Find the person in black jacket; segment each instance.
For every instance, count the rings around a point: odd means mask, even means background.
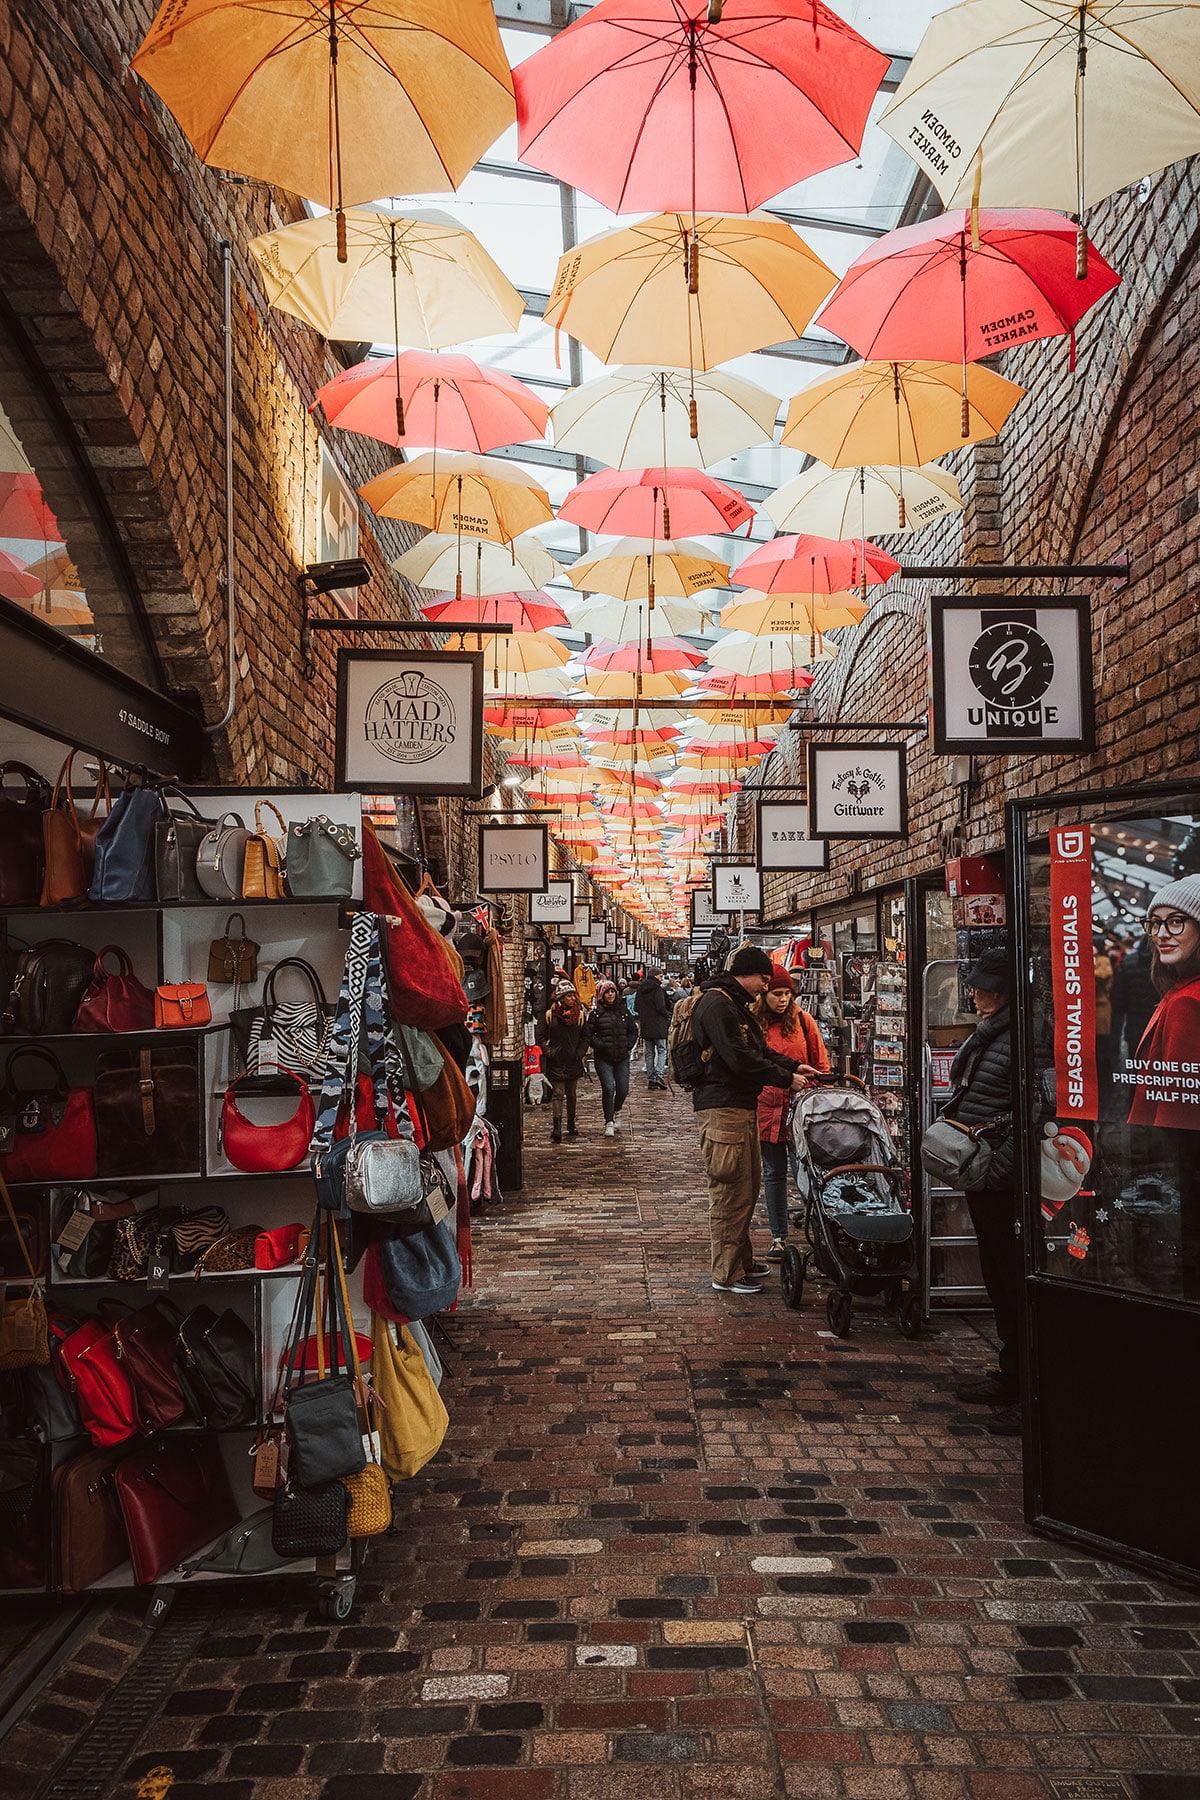
[[[956,1398],[970,1404],[992,1404],[1004,1409],[989,1421],[988,1429],[1009,1436],[1020,1431],[1019,1287],[1020,1275],[1014,1166],[1015,1154],[1012,1083],[1012,1044],[1010,1011],[1011,965],[1006,949],[982,952],[963,977],[981,1023],[959,1051],[951,1068],[951,1097],[943,1111],[964,1126],[1003,1120],[986,1137],[994,1150],[985,1185],[967,1193],[966,1198],[978,1245],[982,1276],[994,1313],[1000,1346],[997,1372],[955,1388]]]
[[[589,1023],[590,1041],[601,1089],[605,1121],[605,1135],[612,1136],[620,1129],[622,1109],[628,1094],[630,1073],[630,1053],[637,1040],[638,1026],[628,1007],[619,996],[615,983],[603,979],[597,986],[596,1001]]]
[[[704,1062],[703,1074],[692,1094],[709,1186],[709,1215],[713,1288],[722,1293],[761,1294],[760,1279],[770,1271],[754,1261],[749,1229],[761,1182],[762,1165],[758,1133],[757,1104],[760,1091],[767,1086],[801,1090],[805,1074],[815,1073],[807,1065],[769,1051],[750,1006],[767,989],[774,968],[764,951],[746,945],[735,953],[727,973],[706,981],[691,1017],[693,1037]]]
[[[564,1101],[568,1136],[577,1136],[576,1116],[577,1088],[585,1068],[584,1060],[589,1046],[589,1025],[572,982],[562,980],[556,985],[554,1001],[535,1031],[537,1041],[543,1052],[543,1069],[550,1082],[552,1102],[552,1143],[561,1143]]]
[[[672,1010],[672,1005],[658,976],[651,972],[644,977],[636,989],[635,1012],[645,1048],[645,1065],[648,1089],[666,1091],[666,1045]]]

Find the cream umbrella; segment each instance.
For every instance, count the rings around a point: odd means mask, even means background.
[[[645,602],[621,601],[602,596],[596,596],[567,606],[566,610],[571,624],[578,630],[616,642],[653,639],[686,633],[697,633],[703,631],[708,613],[706,608],[688,599],[658,597],[652,612]]]
[[[573,587],[627,601],[685,598],[729,586],[730,566],[711,557],[702,545],[684,540],[673,542],[627,538],[619,540],[599,557],[578,561],[565,572]]]
[[[916,530],[963,508],[958,481],[946,470],[932,464],[906,469],[901,466],[848,467],[832,469],[817,463],[783,485],[764,501],[764,510],[780,532],[804,533],[842,540],[901,530]]]
[[[720,617],[721,626],[731,631],[759,638],[790,639],[805,637],[816,631],[838,628],[858,623],[868,611],[867,604],[850,593],[828,595],[789,595],[743,596],[722,610]]]
[[[792,636],[785,639],[758,637],[742,631],[730,632],[713,645],[709,655],[713,666],[749,676],[781,669],[808,668],[834,660],[838,651],[823,639],[821,632],[814,631],[802,637]]]
[[[463,548],[455,535],[431,533],[394,560],[391,566],[415,585],[453,591],[460,576],[462,593],[477,597],[511,592],[515,585],[536,589],[563,572],[560,566],[536,539],[522,536],[503,545],[479,538]]]
[[[496,635],[483,637],[467,631],[447,638],[444,647],[447,651],[482,650],[485,670],[499,672],[502,676],[519,673],[523,674],[560,667],[568,662],[570,653],[560,640],[549,633],[521,633],[509,637]]]
[[[704,468],[772,438],[780,399],[752,383],[718,369],[690,379],[686,368],[623,367],[572,390],[551,410],[551,427],[556,448],[587,456],[621,470],[658,466]],[[693,399],[697,434],[691,433]]]

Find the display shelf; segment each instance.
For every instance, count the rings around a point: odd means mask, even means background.
[[[248,1279],[268,1280],[279,1278],[298,1278],[303,1272],[303,1264],[297,1262],[266,1270],[251,1267],[237,1270],[183,1271],[167,1275],[168,1284],[208,1282],[242,1282]],[[78,1278],[51,1274],[49,1287],[58,1290],[105,1287],[140,1290],[147,1286],[147,1277],[118,1281],[106,1276]],[[26,1286],[31,1281],[27,1275]]]
[[[0,1052],[14,1049],[55,1045],[67,1045],[107,1047],[147,1038],[164,1045],[171,1040],[195,1041],[213,1033],[229,1030],[229,1023],[227,1019],[199,1026],[173,1028],[151,1027],[141,1030],[88,1033],[74,1032],[47,1034],[10,1034],[0,1037]]]
[[[278,899],[216,899],[205,897],[180,901],[141,901],[47,905],[0,905],[0,917],[53,917],[58,919],[119,917],[123,915],[168,912],[172,914],[194,910],[235,911],[306,906],[326,906],[340,908],[351,914],[361,910],[361,900],[342,896],[288,896]]]
[[[151,1584],[145,1584],[147,1590],[164,1586],[178,1586],[204,1582],[261,1581],[305,1575],[312,1577],[324,1576],[327,1572],[317,1567],[318,1559],[310,1557],[294,1560],[267,1571],[239,1572],[198,1571],[190,1574],[180,1567],[163,1573]],[[110,1592],[135,1586],[131,1562],[127,1561],[82,1591],[86,1593]],[[337,1554],[335,1567],[338,1576],[352,1572],[352,1546],[349,1542]],[[193,1561],[210,1553],[226,1534],[221,1533],[186,1560]],[[18,1590],[27,1593],[38,1590]]]

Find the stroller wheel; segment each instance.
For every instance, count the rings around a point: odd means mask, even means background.
[[[923,1307],[920,1292],[914,1290],[905,1294],[900,1303],[898,1310],[898,1321],[902,1334],[910,1340],[920,1335],[923,1324]]]
[[[788,1245],[785,1250],[780,1268],[781,1289],[784,1302],[790,1309],[799,1310],[802,1303],[805,1276],[804,1261],[798,1249],[793,1245]]]
[[[850,1335],[853,1307],[852,1297],[847,1291],[838,1289],[828,1295],[826,1309],[829,1327],[839,1338]]]

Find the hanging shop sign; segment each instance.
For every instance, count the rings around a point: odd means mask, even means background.
[[[901,837],[907,835],[907,798],[905,746],[863,742],[831,744],[810,743],[808,757],[808,807],[811,838],[860,839]]]
[[[1011,755],[1089,751],[1095,747],[1090,614],[1087,598],[1036,597],[1017,600],[935,597],[930,602],[933,744],[935,752],[949,754],[992,753]]]
[[[1096,1041],[1096,982],[1094,970],[1092,915],[1092,848],[1090,827],[1054,828],[1050,834],[1050,955],[1053,990],[1056,1091],[1057,1108],[1063,1118],[1093,1120],[1099,1117]]]
[[[571,925],[574,914],[574,898],[572,885],[569,879],[549,879],[544,892],[531,893],[529,915],[530,923],[537,924]]]
[[[575,899],[573,907],[573,915],[571,921],[560,925],[561,934],[575,938],[584,938],[591,928],[591,907],[590,902]]]
[[[481,652],[397,652],[367,649],[339,649],[338,657],[336,787],[371,792],[433,792],[480,798],[483,788],[483,656]]]
[[[728,916],[748,912],[760,912],[762,904],[762,877],[759,868],[750,865],[714,863],[712,870],[712,899],[714,912]]]
[[[480,890],[485,893],[516,893],[545,894],[548,880],[548,828],[544,825],[516,825],[481,822],[478,828],[478,865]]]
[[[599,951],[605,947],[606,935],[606,928],[602,920],[592,924],[582,937],[582,947]]]
[[[718,913],[714,907],[711,888],[697,888],[691,892],[691,925],[693,932],[708,931],[728,923],[728,914]]]
[[[351,561],[359,555],[359,500],[353,486],[339,468],[326,445],[321,443],[316,499],[316,526],[317,562]],[[347,618],[358,618],[358,588],[331,590],[331,597]]]
[[[789,873],[827,870],[829,866],[828,844],[809,836],[808,806],[805,801],[759,800],[757,804],[757,860],[760,871]]]

